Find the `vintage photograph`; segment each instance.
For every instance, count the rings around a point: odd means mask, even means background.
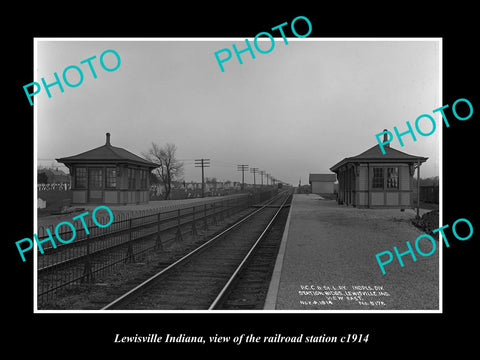
[[[36,243],[30,250],[27,243],[17,245],[20,255],[34,251],[34,312],[313,312],[442,312],[442,238],[435,230],[441,226],[442,162],[442,116],[437,110],[442,104],[442,38],[324,38],[288,36],[288,42],[273,32],[274,42],[267,36],[254,38],[35,38],[35,77],[26,89],[25,107],[34,102]]]

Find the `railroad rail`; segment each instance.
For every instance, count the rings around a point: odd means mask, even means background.
[[[258,310],[263,309],[280,245],[289,211],[292,195],[290,194],[281,204],[266,228],[259,237],[246,256],[212,304],[210,305],[209,310],[232,310],[242,309]],[[275,205],[267,205],[267,207],[275,207]]]
[[[116,267],[124,264],[138,261],[152,251],[163,251],[164,246],[176,241],[182,243],[185,238],[195,238],[202,235],[206,235],[209,227],[239,213],[252,206],[271,197],[276,191],[268,191],[259,194],[239,196],[181,208],[165,212],[149,213],[143,216],[129,217],[123,215],[117,216],[111,225],[105,229],[97,228],[91,229],[90,235],[82,234],[84,227],[79,227],[77,231],[78,236],[73,243],[65,245],[60,245],[55,249],[46,248],[43,255],[37,255],[37,300],[40,308],[50,307],[61,293],[68,288],[93,283]],[[70,227],[67,232],[60,232],[62,238],[69,238]],[[42,239],[40,230],[38,239]]]
[[[269,232],[281,211],[290,205],[286,204],[291,198],[290,191],[284,191],[269,201],[243,217],[232,225],[138,285],[102,308],[102,310],[141,310],[168,309],[173,310],[180,309],[211,310],[219,308],[229,295],[237,280],[247,266],[259,245]]]

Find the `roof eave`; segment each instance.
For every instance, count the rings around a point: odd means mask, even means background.
[[[108,159],[76,159],[62,158],[54,159],[60,163],[69,164],[77,164],[81,163],[90,164],[129,164],[147,167],[154,169],[160,166],[159,164],[143,162],[137,162],[132,160]]]
[[[410,159],[388,158],[346,158],[342,160],[330,168],[330,171],[335,172],[341,167],[346,164],[351,163],[410,163],[414,163],[419,161],[422,163],[427,161],[429,157],[415,157]]]

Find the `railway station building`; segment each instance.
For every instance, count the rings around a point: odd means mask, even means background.
[[[314,174],[310,173],[309,176],[309,183],[311,186],[311,192],[314,194],[334,194],[334,184],[336,180],[336,174]]]
[[[122,148],[110,145],[110,133],[107,133],[104,145],[76,155],[55,159],[59,162],[64,164],[69,170],[71,178],[72,204],[137,204],[149,202],[150,180],[150,172],[159,166],[140,157]]]
[[[385,152],[384,156],[378,144],[360,154],[352,157],[345,158],[330,168],[332,172],[336,173],[339,184],[337,200],[339,204],[350,205],[361,208],[413,208],[413,177],[415,172],[428,158],[404,153],[393,148],[387,144],[384,148]]]

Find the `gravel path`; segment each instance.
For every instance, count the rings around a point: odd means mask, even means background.
[[[403,212],[397,209],[360,209],[338,205],[332,200],[322,200],[317,196],[296,194],[293,201],[287,241],[277,298],[276,309],[333,310],[439,310],[439,268],[438,241],[436,251],[430,257],[422,257],[416,253],[417,261],[413,261],[411,256],[407,255],[402,258],[406,266],[401,267],[394,254],[394,260],[385,266],[386,274],[382,274],[375,257],[378,252],[393,251],[393,246],[397,246],[400,253],[407,250],[406,240],[414,247],[415,240],[422,232],[410,223],[416,212],[410,209]],[[425,245],[420,247],[426,254],[432,247],[426,240]]]

